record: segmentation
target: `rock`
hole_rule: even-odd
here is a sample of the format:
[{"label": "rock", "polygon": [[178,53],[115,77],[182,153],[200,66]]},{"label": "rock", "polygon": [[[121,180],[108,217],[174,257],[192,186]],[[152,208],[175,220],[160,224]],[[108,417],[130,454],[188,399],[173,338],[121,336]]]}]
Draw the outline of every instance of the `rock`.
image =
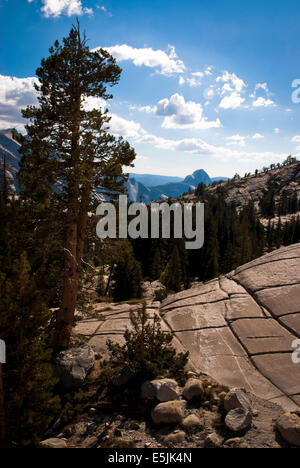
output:
[{"label": "rock", "polygon": [[276,426],[282,437],[287,443],[295,446],[300,447],[300,418],[298,414],[290,413],[285,413],[277,420]]},{"label": "rock", "polygon": [[[296,372],[291,357],[293,350],[291,345],[300,331],[300,312],[299,308],[300,296],[300,242],[269,253],[240,267],[223,277],[204,283],[196,283],[192,288],[168,296],[161,304],[160,312],[174,334],[174,344],[178,340],[185,351],[189,351],[190,362],[192,366],[191,371],[202,374],[200,378],[203,381],[205,373],[221,385],[231,388],[242,388],[263,399],[280,404],[286,412],[291,411],[291,400],[287,397],[294,394],[293,401],[300,407],[300,372]],[[190,378],[199,378],[190,374]]]},{"label": "rock", "polygon": [[243,408],[249,411],[251,411],[251,403],[246,393],[243,389],[231,389],[227,394],[224,400],[224,406],[225,410],[227,413],[232,410],[235,409],[239,408]]},{"label": "rock", "polygon": [[185,439],[185,432],[177,430],[165,437],[165,442],[168,443],[177,444],[183,442]]},{"label": "rock", "polygon": [[155,398],[161,402],[165,402],[174,400],[178,399],[179,395],[179,388],[176,381],[172,379],[159,379],[161,380],[156,380],[144,382],[141,388],[141,396],[143,399],[147,399],[151,400]]},{"label": "rock", "polygon": [[152,411],[151,414],[153,423],[158,425],[161,424],[172,424],[181,423],[184,417],[184,410],[186,406],[186,402],[181,400],[166,402],[158,404]]},{"label": "rock", "polygon": [[185,418],[182,422],[182,427],[188,432],[190,432],[201,429],[203,428],[200,418],[194,414],[191,414]]},{"label": "rock", "polygon": [[251,425],[252,421],[252,417],[251,412],[243,408],[237,408],[229,411],[225,419],[225,424],[227,428],[234,432],[238,432],[242,431],[246,429]]},{"label": "rock", "polygon": [[245,449],[249,447],[248,446],[247,443],[240,438],[231,438],[233,439],[229,439],[224,443],[224,447],[227,448],[241,448]]},{"label": "rock", "polygon": [[50,438],[41,442],[41,445],[47,448],[57,449],[60,448],[64,448],[64,449],[68,448],[66,443],[65,441],[58,438]]},{"label": "rock", "polygon": [[202,380],[191,378],[186,383],[183,392],[183,397],[189,401],[195,399],[201,398],[203,394],[203,385],[201,381]]},{"label": "rock", "polygon": [[204,443],[204,447],[207,448],[221,448],[223,444],[224,439],[219,435],[215,433],[211,433],[205,440]]},{"label": "rock", "polygon": [[126,385],[131,381],[135,374],[131,367],[129,366],[124,366],[122,369],[114,373],[111,380],[112,384],[117,387],[125,386]]},{"label": "rock", "polygon": [[55,377],[59,378],[61,383],[65,389],[72,389],[80,387],[85,380],[89,372],[95,364],[95,353],[89,345],[83,344],[84,345],[75,346],[59,353],[55,358],[53,365],[53,372]]},{"label": "rock", "polygon": [[144,292],[144,298],[150,300],[154,300],[161,292],[162,296],[162,300],[166,295],[166,288],[160,281],[156,280],[157,281],[149,282],[144,282],[143,286]]}]

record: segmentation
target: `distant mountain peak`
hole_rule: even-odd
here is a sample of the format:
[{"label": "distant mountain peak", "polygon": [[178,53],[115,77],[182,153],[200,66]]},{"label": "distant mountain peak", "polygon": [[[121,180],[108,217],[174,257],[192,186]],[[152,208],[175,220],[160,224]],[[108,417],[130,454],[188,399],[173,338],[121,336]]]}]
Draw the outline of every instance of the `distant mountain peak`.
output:
[{"label": "distant mountain peak", "polygon": [[196,187],[202,182],[203,183],[208,186],[209,185],[213,182],[212,181],[208,174],[207,174],[205,170],[201,169],[194,171],[192,175],[187,176],[184,180],[184,182],[192,185]]}]

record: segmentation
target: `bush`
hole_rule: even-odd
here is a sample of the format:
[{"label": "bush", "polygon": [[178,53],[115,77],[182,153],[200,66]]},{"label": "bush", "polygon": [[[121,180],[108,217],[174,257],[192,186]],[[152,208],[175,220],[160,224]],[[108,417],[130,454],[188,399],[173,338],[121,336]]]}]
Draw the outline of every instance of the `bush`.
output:
[{"label": "bush", "polygon": [[107,345],[110,355],[110,363],[113,368],[128,366],[134,371],[136,381],[142,382],[146,380],[153,379],[160,375],[167,375],[174,378],[179,377],[183,374],[185,366],[187,362],[189,353],[182,353],[178,354],[172,345],[173,334],[162,331],[161,327],[160,318],[156,315],[152,319],[146,311],[146,304],[144,303],[142,309],[130,313],[130,318],[131,328],[126,330],[124,334],[125,344],[122,345],[108,341]]}]

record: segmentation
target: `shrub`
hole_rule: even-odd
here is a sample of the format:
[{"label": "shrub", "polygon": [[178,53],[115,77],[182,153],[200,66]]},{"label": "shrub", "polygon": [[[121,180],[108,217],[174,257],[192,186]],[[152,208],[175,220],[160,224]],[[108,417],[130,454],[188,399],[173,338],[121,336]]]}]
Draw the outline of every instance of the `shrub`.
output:
[{"label": "shrub", "polygon": [[110,354],[110,364],[115,368],[127,365],[133,370],[136,378],[135,380],[142,381],[155,378],[160,375],[167,375],[175,378],[182,375],[188,359],[188,353],[182,353],[178,354],[172,345],[173,335],[161,329],[160,317],[155,315],[152,319],[146,311],[146,304],[144,303],[142,308],[136,311],[130,313],[130,318],[131,328],[126,330],[124,334],[125,344],[121,345],[117,343],[107,342],[108,349]]}]

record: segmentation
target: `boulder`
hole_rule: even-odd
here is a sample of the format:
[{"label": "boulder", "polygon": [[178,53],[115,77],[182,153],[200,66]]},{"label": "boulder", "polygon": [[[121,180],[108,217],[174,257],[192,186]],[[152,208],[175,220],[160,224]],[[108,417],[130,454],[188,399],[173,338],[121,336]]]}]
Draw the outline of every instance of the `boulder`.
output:
[{"label": "boulder", "polygon": [[159,379],[161,380],[156,380],[144,382],[141,388],[141,397],[144,399],[150,399],[148,400],[156,399],[161,402],[165,402],[174,400],[178,399],[179,395],[179,388],[176,381],[172,379]]},{"label": "boulder", "polygon": [[163,424],[172,424],[181,423],[184,417],[184,411],[186,406],[186,402],[181,400],[166,402],[158,404],[152,411],[151,414],[153,423],[158,425]]},{"label": "boulder", "polygon": [[177,430],[165,437],[165,439],[164,439],[166,443],[177,444],[182,443],[185,439],[185,432]]},{"label": "boulder", "polygon": [[49,438],[49,439],[42,441],[41,444],[43,446],[46,448],[50,448],[54,449],[63,448],[65,449],[68,448],[66,443],[64,440],[57,438]]},{"label": "boulder", "polygon": [[223,444],[224,439],[219,435],[216,433],[212,433],[205,439],[204,443],[204,447],[207,448],[221,448]]},{"label": "boulder", "polygon": [[239,408],[243,408],[249,411],[251,411],[251,403],[246,393],[243,389],[233,389],[229,391],[225,397],[224,402],[224,406],[225,410],[227,413],[232,410],[235,409]]},{"label": "boulder", "polygon": [[243,408],[237,408],[229,411],[225,419],[225,424],[227,428],[234,432],[238,432],[243,431],[250,427],[252,423],[252,417],[251,412]]},{"label": "boulder", "polygon": [[203,394],[203,385],[200,379],[190,378],[186,383],[183,391],[183,395],[185,399],[189,401],[190,400],[201,398]]},{"label": "boulder", "polygon": [[59,353],[55,358],[53,364],[53,370],[54,376],[58,378],[65,389],[72,389],[80,387],[85,380],[89,372],[93,368],[95,361],[95,353],[89,345],[85,344],[75,346]]},{"label": "boulder", "polygon": [[117,387],[125,386],[126,385],[131,381],[135,374],[133,370],[129,365],[125,366],[121,369],[114,373],[111,379],[112,384]]},{"label": "boulder", "polygon": [[300,447],[300,417],[295,413],[286,413],[281,415],[276,424],[276,426],[282,437],[287,443],[295,446]]},{"label": "boulder", "polygon": [[189,414],[182,422],[182,426],[187,432],[191,432],[197,430],[202,429],[203,426],[199,417],[194,414]]}]

